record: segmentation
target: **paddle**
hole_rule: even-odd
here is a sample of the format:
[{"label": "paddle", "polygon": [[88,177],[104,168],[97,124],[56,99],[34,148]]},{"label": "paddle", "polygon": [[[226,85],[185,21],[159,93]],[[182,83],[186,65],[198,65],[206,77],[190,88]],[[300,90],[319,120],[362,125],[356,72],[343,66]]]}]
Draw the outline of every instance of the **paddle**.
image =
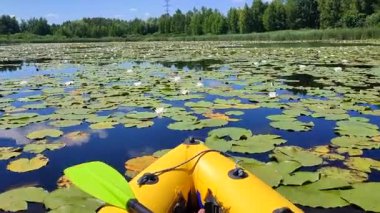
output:
[{"label": "paddle", "polygon": [[80,189],[89,194],[111,205],[134,212],[143,213],[150,213],[152,212],[137,201],[133,192],[129,184],[121,174],[110,166],[104,163],[100,162],[89,162],[70,167],[64,170],[65,174],[70,181]]}]

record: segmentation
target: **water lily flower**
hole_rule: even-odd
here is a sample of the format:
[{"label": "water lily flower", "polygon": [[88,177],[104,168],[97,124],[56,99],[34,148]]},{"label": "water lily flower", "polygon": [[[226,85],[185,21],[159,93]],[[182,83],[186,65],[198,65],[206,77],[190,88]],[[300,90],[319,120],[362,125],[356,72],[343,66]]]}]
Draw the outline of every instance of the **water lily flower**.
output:
[{"label": "water lily flower", "polygon": [[28,82],[25,80],[22,81],[18,84],[22,85],[26,85]]},{"label": "water lily flower", "polygon": [[133,70],[132,69],[128,69],[127,72],[128,73],[133,73]]},{"label": "water lily flower", "polygon": [[183,89],[182,91],[181,89],[181,94],[184,95],[185,95],[189,94],[189,90]]},{"label": "water lily flower", "polygon": [[69,86],[74,84],[74,81],[68,81],[64,83],[65,86]]},{"label": "water lily flower", "polygon": [[138,81],[140,82],[136,82],[135,81],[134,86],[138,87],[136,86],[141,86],[142,84],[142,82]]},{"label": "water lily flower", "polygon": [[306,69],[306,65],[299,65],[299,69],[301,70],[305,70]]},{"label": "water lily flower", "polygon": [[256,67],[259,66],[260,63],[258,62],[254,62],[254,64]]},{"label": "water lily flower", "polygon": [[203,87],[205,85],[201,82],[197,82],[196,87]]},{"label": "water lily flower", "polygon": [[176,76],[172,78],[172,81],[177,82],[178,82],[182,79],[181,78],[180,76]]},{"label": "water lily flower", "polygon": [[334,70],[336,72],[341,72],[343,70],[342,67],[335,67]]},{"label": "water lily flower", "polygon": [[344,58],[341,62],[344,64],[347,64],[349,61],[345,59]]},{"label": "water lily flower", "polygon": [[277,93],[275,92],[269,92],[269,97],[272,98],[276,98],[277,97]]},{"label": "water lily flower", "polygon": [[155,113],[159,115],[163,114],[166,110],[164,107],[159,107],[155,109]]}]

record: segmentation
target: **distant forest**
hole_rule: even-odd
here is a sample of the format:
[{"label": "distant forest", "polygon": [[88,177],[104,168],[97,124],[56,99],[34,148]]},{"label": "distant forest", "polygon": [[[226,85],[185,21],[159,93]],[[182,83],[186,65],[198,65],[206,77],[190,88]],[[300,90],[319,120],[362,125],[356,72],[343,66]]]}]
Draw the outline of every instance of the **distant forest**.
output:
[{"label": "distant forest", "polygon": [[251,5],[246,5],[241,8],[231,8],[226,15],[223,14],[217,10],[203,7],[200,9],[194,9],[185,13],[180,10],[176,10],[173,14],[165,14],[157,18],[126,20],[103,18],[84,18],[80,20],[71,21],[67,21],[61,24],[49,24],[45,18],[32,18],[28,20],[19,21],[14,17],[7,15],[0,16],[0,34],[11,35],[9,34],[26,33],[41,35],[55,35],[70,38],[126,37],[130,35],[167,34],[177,35],[238,34],[273,31],[291,29],[316,29],[339,28],[372,27],[380,27],[380,0],[274,0],[270,3],[266,3],[261,0],[254,0]]}]

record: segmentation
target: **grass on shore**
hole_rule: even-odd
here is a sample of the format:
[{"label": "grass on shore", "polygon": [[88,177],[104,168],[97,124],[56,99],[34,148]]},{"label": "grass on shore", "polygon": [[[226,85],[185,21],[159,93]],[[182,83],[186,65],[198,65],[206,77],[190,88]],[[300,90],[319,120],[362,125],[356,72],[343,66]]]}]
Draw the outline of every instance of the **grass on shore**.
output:
[{"label": "grass on shore", "polygon": [[316,41],[321,40],[357,40],[380,39],[380,28],[372,27],[374,28],[354,28],[315,30],[289,30],[279,31],[260,33],[240,34],[210,35],[191,36],[189,35],[165,35],[161,34],[147,35],[128,35],[124,37],[114,37],[92,38],[66,38],[68,37],[54,35],[40,36],[32,34],[21,33],[12,35],[0,35],[0,43],[49,43],[72,42],[106,42],[129,41],[308,41],[312,40]]}]

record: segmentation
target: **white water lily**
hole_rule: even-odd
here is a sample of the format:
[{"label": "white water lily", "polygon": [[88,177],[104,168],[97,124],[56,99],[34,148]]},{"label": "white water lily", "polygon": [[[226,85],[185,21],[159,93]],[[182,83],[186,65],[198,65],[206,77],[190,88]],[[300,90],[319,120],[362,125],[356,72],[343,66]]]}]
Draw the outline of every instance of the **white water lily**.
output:
[{"label": "white water lily", "polygon": [[342,67],[335,67],[334,70],[336,72],[341,72],[343,70]]},{"label": "white water lily", "polygon": [[172,78],[172,81],[174,82],[178,82],[182,79],[181,78],[180,76],[176,76]]},{"label": "white water lily", "polygon": [[254,62],[254,64],[256,67],[260,65],[260,63],[258,62]]},{"label": "white water lily", "polygon": [[181,92],[182,95],[186,95],[189,94],[190,91],[185,89],[182,89]]},{"label": "white water lily", "polygon": [[137,86],[135,87],[140,86],[142,85],[142,82],[138,81],[140,82],[134,82],[134,86]]},{"label": "white water lily", "polygon": [[132,69],[128,69],[127,72],[128,73],[133,73],[133,70]]},{"label": "white water lily", "polygon": [[69,86],[74,84],[74,81],[68,81],[64,83],[65,86]]},{"label": "white water lily", "polygon": [[269,92],[268,96],[271,98],[276,98],[277,97],[277,93],[275,92]]},{"label": "white water lily", "polygon": [[24,80],[19,83],[21,85],[26,85],[28,82]]},{"label": "white water lily", "polygon": [[159,115],[164,113],[166,110],[164,107],[159,107],[155,109],[155,113]]},{"label": "white water lily", "polygon": [[306,65],[299,65],[299,69],[301,70],[305,70],[306,69]]},{"label": "white water lily", "polygon": [[201,82],[197,82],[196,87],[204,87],[204,84]]},{"label": "white water lily", "polygon": [[349,61],[345,59],[344,58],[341,62],[344,64],[347,64]]}]

